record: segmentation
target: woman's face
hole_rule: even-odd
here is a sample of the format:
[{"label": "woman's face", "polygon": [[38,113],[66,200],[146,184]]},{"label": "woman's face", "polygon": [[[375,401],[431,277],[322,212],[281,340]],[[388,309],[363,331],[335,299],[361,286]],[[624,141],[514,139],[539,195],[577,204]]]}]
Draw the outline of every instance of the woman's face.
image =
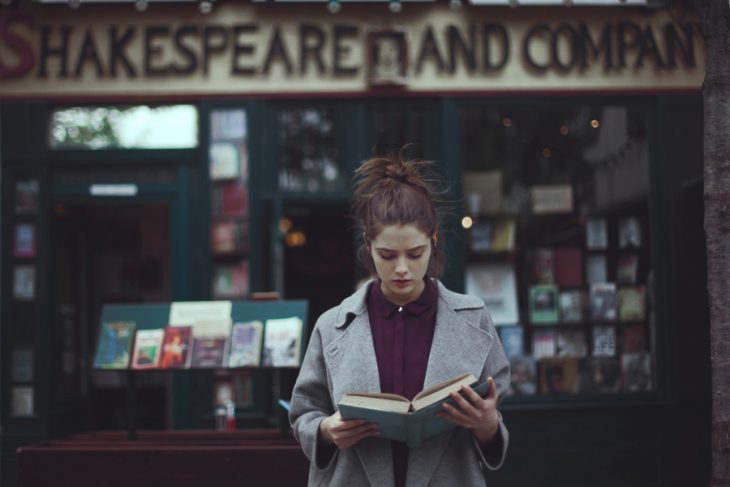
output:
[{"label": "woman's face", "polygon": [[369,248],[375,267],[378,276],[382,282],[381,287],[383,293],[388,300],[396,304],[403,305],[415,300],[419,297],[424,288],[423,279],[427,270],[432,250],[431,241],[428,235],[413,224],[404,225],[387,225],[370,243]]}]

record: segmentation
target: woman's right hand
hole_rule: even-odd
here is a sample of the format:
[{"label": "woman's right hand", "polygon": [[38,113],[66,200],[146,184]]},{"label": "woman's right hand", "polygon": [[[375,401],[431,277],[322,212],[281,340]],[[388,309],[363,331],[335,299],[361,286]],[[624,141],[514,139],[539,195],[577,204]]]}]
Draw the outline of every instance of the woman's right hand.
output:
[{"label": "woman's right hand", "polygon": [[320,423],[319,430],[320,436],[326,443],[335,445],[340,449],[347,449],[354,445],[364,438],[377,435],[379,431],[376,423],[367,422],[361,419],[347,420],[342,420],[339,410],[332,415],[326,418]]}]

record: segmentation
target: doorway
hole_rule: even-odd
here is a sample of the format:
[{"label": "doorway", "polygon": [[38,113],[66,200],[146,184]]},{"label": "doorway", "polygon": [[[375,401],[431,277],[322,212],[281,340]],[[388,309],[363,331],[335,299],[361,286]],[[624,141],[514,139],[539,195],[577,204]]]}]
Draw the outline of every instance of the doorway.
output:
[{"label": "doorway", "polygon": [[[51,420],[56,434],[66,434],[85,429],[117,429],[126,427],[126,375],[117,371],[97,371],[92,368],[102,307],[106,304],[124,303],[164,302],[172,300],[171,257],[171,206],[166,203],[77,202],[55,204],[51,215],[52,249],[52,300],[54,352],[52,371],[56,376],[52,389],[54,409]],[[139,406],[136,421],[140,428],[164,429],[169,422],[166,405],[169,401],[169,387],[165,375],[154,373],[139,375],[135,390]],[[67,403],[81,403],[82,407],[63,408]]]}]

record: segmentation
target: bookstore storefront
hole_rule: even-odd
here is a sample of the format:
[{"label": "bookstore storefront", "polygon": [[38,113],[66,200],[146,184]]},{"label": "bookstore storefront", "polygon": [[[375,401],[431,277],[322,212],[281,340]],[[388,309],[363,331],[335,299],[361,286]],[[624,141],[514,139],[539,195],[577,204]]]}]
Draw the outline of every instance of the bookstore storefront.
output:
[{"label": "bookstore storefront", "polygon": [[701,485],[709,472],[709,321],[706,304],[702,185],[702,98],[705,46],[694,17],[669,9],[450,6],[443,2],[405,4],[398,14],[385,5],[346,5],[334,15],[323,4],[299,5],[218,3],[206,16],[194,5],[151,5],[143,12],[126,5],[32,5],[0,10],[0,136],[2,193],[1,438],[4,479],[14,479],[14,451],[17,446],[85,431],[127,428],[130,380],[137,403],[135,423],[140,430],[214,429],[216,404],[232,401],[237,429],[277,426],[276,399],[288,399],[297,368],[241,367],[181,371],[147,370],[130,374],[93,368],[104,305],[213,300],[247,301],[255,293],[275,291],[286,300],[307,300],[303,343],[317,316],[350,294],[364,274],[355,259],[356,240],[348,213],[351,177],[359,162],[372,155],[398,152],[431,160],[449,184],[449,208],[442,230],[449,262],[443,280],[448,287],[485,299],[512,365],[512,385],[501,407],[512,433],[511,452],[503,469],[490,475],[496,485]]}]

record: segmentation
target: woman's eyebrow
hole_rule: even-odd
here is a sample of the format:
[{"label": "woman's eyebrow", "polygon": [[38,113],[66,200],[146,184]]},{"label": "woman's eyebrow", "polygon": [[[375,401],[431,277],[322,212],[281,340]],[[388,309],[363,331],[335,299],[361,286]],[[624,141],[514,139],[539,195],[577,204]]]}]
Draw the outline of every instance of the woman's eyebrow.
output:
[{"label": "woman's eyebrow", "polygon": [[[391,252],[396,252],[396,250],[384,247],[376,247],[377,252],[378,251]],[[425,248],[427,246],[425,245],[422,245],[408,249],[407,250],[408,252],[417,251]]]}]

